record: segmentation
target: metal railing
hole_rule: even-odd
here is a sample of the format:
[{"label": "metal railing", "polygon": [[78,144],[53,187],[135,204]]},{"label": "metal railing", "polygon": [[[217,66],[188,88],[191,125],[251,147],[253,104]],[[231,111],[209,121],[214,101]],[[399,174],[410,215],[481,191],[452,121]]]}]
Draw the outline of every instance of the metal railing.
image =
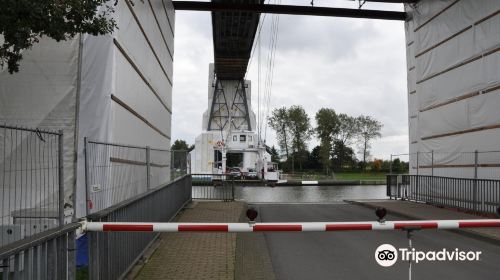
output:
[{"label": "metal railing", "polygon": [[230,201],[234,201],[235,196],[234,181],[234,177],[230,175],[216,174],[191,174],[193,187],[192,188],[192,198],[199,200],[215,200]]},{"label": "metal railing", "polygon": [[85,156],[85,170],[87,194],[87,214],[95,213],[165,184],[180,176],[187,174],[187,151],[172,151],[147,147],[126,145],[85,140],[84,142]]},{"label": "metal railing", "polygon": [[75,279],[76,266],[75,257],[75,231],[82,225],[78,223],[72,223],[64,226],[49,230],[15,242],[1,248],[0,251],[0,275],[1,279],[69,279]]},{"label": "metal railing", "polygon": [[35,234],[51,229],[63,223],[64,214],[63,157],[63,133],[5,125],[0,124],[0,248],[8,244]]},{"label": "metal railing", "polygon": [[481,213],[496,213],[496,209],[500,206],[500,180],[476,179],[469,179],[419,175],[387,175],[387,194],[390,198],[414,200],[436,205],[456,208]]},{"label": "metal railing", "polygon": [[[96,222],[167,222],[176,215],[179,210],[182,209],[185,204],[191,200],[191,176],[186,175],[172,182],[148,191],[138,196],[120,203],[119,204],[88,216],[88,220]],[[159,234],[130,232],[132,233],[118,232],[89,232],[89,273],[90,279],[118,279],[124,277],[142,256],[144,252],[157,237]]]}]

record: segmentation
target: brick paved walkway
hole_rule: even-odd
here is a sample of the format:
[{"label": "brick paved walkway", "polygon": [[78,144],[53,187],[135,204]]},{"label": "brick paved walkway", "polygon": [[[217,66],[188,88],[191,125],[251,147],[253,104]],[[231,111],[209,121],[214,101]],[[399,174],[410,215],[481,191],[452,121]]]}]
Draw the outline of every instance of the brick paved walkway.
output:
[{"label": "brick paved walkway", "polygon": [[[358,200],[351,202],[373,208],[380,207],[385,207],[389,213],[395,214],[403,217],[407,219],[430,220],[442,220],[465,219],[483,219],[484,217],[474,215],[449,209],[441,208],[431,205],[406,201],[396,200]],[[472,229],[462,229],[455,232],[464,233],[467,235],[488,241],[496,244],[500,244],[500,229],[496,228],[476,228]]]},{"label": "brick paved walkway", "polygon": [[[232,233],[186,233],[163,233],[159,242],[159,246],[137,275],[136,279],[234,279],[235,269],[236,234]],[[238,222],[243,210],[246,210],[246,204],[242,202],[200,202],[185,209],[178,217],[177,222]]]}]

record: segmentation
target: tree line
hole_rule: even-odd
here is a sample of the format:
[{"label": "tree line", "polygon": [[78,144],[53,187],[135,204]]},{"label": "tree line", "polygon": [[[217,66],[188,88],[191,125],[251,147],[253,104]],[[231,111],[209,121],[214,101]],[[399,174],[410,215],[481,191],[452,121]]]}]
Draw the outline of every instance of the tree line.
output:
[{"label": "tree line", "polygon": [[[381,137],[382,124],[373,117],[362,115],[356,117],[341,113],[337,114],[333,108],[322,108],[315,113],[316,127],[312,126],[310,118],[301,105],[295,105],[288,108],[286,107],[274,108],[268,119],[268,124],[276,133],[278,144],[281,151],[282,167],[285,171],[291,171],[307,169],[322,169],[327,174],[333,170],[337,171],[359,169],[366,170],[370,154],[372,140]],[[313,137],[317,137],[321,144],[309,151],[307,147]],[[358,145],[361,160],[357,159],[353,145]]]}]

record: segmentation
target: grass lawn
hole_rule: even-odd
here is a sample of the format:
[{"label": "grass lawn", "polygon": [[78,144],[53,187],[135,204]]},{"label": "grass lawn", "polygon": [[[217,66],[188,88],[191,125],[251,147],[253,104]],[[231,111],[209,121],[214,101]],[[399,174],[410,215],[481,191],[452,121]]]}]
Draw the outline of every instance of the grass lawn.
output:
[{"label": "grass lawn", "polygon": [[88,267],[83,267],[85,268],[77,268],[76,273],[76,280],[85,280],[89,279],[88,271]]},{"label": "grass lawn", "polygon": [[335,177],[332,177],[332,175],[327,176],[327,175],[316,172],[301,173],[292,175],[293,174],[288,174],[288,179],[309,180],[334,180],[332,179],[341,180],[386,180],[386,172],[363,172],[359,171],[357,172],[335,172]]},{"label": "grass lawn", "polygon": [[335,178],[338,180],[386,180],[386,173],[377,173],[367,172],[365,173],[361,172],[338,172],[340,173],[335,173]]}]

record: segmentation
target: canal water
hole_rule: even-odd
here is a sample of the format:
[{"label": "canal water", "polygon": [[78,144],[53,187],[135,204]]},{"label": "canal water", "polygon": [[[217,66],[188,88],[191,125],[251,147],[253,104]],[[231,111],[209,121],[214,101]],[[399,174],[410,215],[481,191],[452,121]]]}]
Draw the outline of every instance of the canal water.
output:
[{"label": "canal water", "polygon": [[244,200],[250,203],[325,203],[340,202],[344,200],[363,199],[386,199],[386,185],[359,185],[357,186],[306,186],[284,187],[241,186],[235,187],[235,198]]}]

